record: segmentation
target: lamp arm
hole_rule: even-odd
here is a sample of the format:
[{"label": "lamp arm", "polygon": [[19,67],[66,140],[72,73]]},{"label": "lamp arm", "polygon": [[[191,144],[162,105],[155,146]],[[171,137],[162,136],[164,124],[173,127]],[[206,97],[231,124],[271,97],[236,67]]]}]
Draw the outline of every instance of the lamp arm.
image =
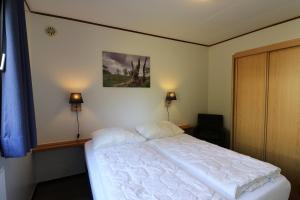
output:
[{"label": "lamp arm", "polygon": [[[78,109],[76,108],[76,112],[77,126],[77,139],[81,138],[80,137],[80,126],[79,122]],[[78,106],[76,103],[76,107]]]},{"label": "lamp arm", "polygon": [[165,104],[167,111],[167,115],[168,121],[170,121],[170,117],[169,108],[171,104],[172,101],[168,100],[166,100]]},{"label": "lamp arm", "polygon": [[170,121],[170,115],[169,110],[169,106],[170,105],[166,106],[167,112],[168,121]]}]

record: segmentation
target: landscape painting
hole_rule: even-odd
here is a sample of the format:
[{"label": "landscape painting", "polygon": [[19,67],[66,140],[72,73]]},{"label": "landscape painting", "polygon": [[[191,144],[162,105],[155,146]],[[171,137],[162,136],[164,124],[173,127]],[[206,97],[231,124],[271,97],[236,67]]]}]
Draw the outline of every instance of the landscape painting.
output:
[{"label": "landscape painting", "polygon": [[150,57],[144,56],[130,55],[121,53],[107,52],[104,51],[102,55],[103,61],[103,87],[137,87],[150,88]]}]

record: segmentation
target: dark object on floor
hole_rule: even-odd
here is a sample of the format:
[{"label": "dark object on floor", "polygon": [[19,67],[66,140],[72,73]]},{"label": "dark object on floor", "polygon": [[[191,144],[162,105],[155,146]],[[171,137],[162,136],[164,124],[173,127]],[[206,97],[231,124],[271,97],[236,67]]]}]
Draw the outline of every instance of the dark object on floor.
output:
[{"label": "dark object on floor", "polygon": [[93,200],[90,188],[89,180],[87,174],[79,174],[81,175],[77,175],[60,179],[58,179],[41,183],[40,182],[37,186],[32,200]]},{"label": "dark object on floor", "polygon": [[222,115],[204,114],[198,114],[198,123],[194,130],[192,135],[197,138],[203,140],[207,141],[211,143],[216,144],[223,147],[228,148],[229,146],[227,140],[228,142],[227,132],[224,127],[223,124],[223,117]]}]

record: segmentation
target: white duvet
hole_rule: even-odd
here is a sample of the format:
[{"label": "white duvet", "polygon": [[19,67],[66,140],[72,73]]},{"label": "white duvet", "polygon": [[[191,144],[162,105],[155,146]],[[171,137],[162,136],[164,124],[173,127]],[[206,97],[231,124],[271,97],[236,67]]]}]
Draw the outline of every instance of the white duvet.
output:
[{"label": "white duvet", "polygon": [[95,156],[97,161],[97,165],[102,176],[102,180],[105,180],[105,192],[106,200],[225,200],[221,196],[199,181],[198,179],[191,176],[177,166],[172,162],[168,160],[162,155],[145,143],[141,143],[139,144],[131,144],[95,150]]},{"label": "white duvet", "polygon": [[223,148],[195,138],[185,134],[182,134],[177,136],[152,140],[146,143],[154,147],[167,157],[171,159],[198,178],[199,180],[213,188],[226,198],[235,199],[245,192],[252,191],[276,177],[280,174],[280,169],[272,165],[232,151]]}]

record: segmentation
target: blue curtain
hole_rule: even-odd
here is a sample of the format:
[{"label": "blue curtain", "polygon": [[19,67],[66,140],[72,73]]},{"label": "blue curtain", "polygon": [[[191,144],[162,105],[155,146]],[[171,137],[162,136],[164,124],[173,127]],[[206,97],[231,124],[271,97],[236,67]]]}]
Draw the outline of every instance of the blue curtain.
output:
[{"label": "blue curtain", "polygon": [[5,35],[4,40],[4,50],[6,54],[6,58],[5,71],[2,75],[1,112],[1,148],[2,156],[7,157],[20,157],[25,156],[30,149],[36,146],[36,129],[33,98],[29,57],[25,17],[24,4],[24,0],[4,0],[4,26],[3,30]]}]

